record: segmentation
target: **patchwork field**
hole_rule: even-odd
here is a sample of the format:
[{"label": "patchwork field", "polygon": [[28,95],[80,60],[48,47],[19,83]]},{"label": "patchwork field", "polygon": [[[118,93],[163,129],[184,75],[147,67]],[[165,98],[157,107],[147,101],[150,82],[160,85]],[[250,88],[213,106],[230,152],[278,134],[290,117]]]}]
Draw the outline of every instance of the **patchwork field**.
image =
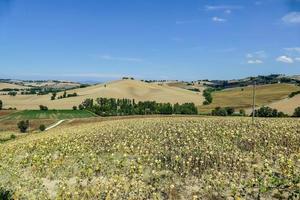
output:
[{"label": "patchwork field", "polygon": [[[0,96],[0,98],[4,103],[4,108],[15,107],[19,110],[32,109],[38,109],[38,105],[43,105],[47,106],[51,109],[71,109],[74,105],[78,106],[84,100],[88,98],[93,98],[95,99],[99,97],[114,98],[123,98],[134,99],[137,101],[149,101],[151,100],[159,102],[172,103],[186,103],[193,102],[197,105],[201,105],[203,101],[202,93],[198,93],[183,89],[164,85],[163,86],[141,82],[142,81],[130,80],[121,80],[103,84],[73,90],[69,90],[68,93],[76,92],[79,96],[75,97],[60,99],[51,101],[51,94],[39,96],[35,95],[18,95],[14,97],[12,96],[4,95]],[[58,93],[58,97],[64,93]]]},{"label": "patchwork field", "polygon": [[[244,87],[224,90],[212,93],[213,98],[213,102],[209,105],[199,107],[200,111],[204,112],[208,112],[218,106],[223,107],[228,107],[226,106],[237,108],[237,109],[242,108],[248,108],[252,106],[252,97],[253,91],[251,86],[247,87]],[[300,90],[300,87],[292,84],[272,84],[268,85],[257,86],[256,91],[256,106],[268,105],[271,103],[287,98],[290,93],[296,91]],[[284,112],[289,113],[291,109],[287,109],[284,107],[278,107],[279,110]],[[298,106],[300,106],[300,102],[298,102]],[[296,104],[292,105],[297,105],[297,101]]]},{"label": "patchwork field", "polygon": [[28,87],[15,84],[5,83],[1,83],[0,81],[0,90],[8,88],[11,89],[24,89],[28,88]]},{"label": "patchwork field", "polygon": [[184,117],[176,118],[134,119],[109,121],[52,130],[46,133],[30,135],[0,144],[0,187],[2,191],[11,195],[16,199],[229,199],[299,199],[300,169],[300,154],[299,150],[300,142],[299,132],[300,120],[294,119],[257,119],[256,124],[252,126],[250,118],[200,118]]}]

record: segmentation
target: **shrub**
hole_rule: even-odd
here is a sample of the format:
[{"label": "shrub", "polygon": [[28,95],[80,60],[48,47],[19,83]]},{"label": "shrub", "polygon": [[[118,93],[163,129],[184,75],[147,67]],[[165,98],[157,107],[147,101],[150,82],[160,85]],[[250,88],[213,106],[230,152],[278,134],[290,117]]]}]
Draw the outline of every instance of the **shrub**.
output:
[{"label": "shrub", "polygon": [[12,200],[13,199],[12,195],[13,195],[12,191],[6,189],[1,187],[0,190],[0,199],[3,200]]},{"label": "shrub", "polygon": [[300,107],[297,107],[294,112],[293,116],[296,117],[300,117]]},{"label": "shrub", "polygon": [[227,116],[228,114],[226,109],[225,108],[217,107],[213,110],[212,111],[212,115],[215,116]]},{"label": "shrub", "polygon": [[287,115],[286,114],[282,112],[278,112],[278,110],[277,109],[273,109],[269,107],[265,106],[262,107],[255,111],[255,116],[258,117],[287,117]]},{"label": "shrub", "polygon": [[1,99],[0,101],[0,109],[1,111],[3,107],[3,103]]},{"label": "shrub", "polygon": [[239,113],[241,116],[245,116],[246,115],[246,111],[243,109],[241,109],[240,108]]},{"label": "shrub", "polygon": [[77,106],[73,106],[73,108],[72,106],[73,110],[77,110]]},{"label": "shrub", "polygon": [[295,92],[290,93],[288,97],[291,98],[297,95],[298,94],[300,94],[300,90]]},{"label": "shrub", "polygon": [[38,106],[40,107],[40,110],[47,111],[48,109],[48,107],[43,105]]},{"label": "shrub", "polygon": [[43,124],[42,123],[39,127],[40,132],[41,131],[45,131],[46,130],[46,126]]},{"label": "shrub", "polygon": [[10,137],[10,139],[15,139],[17,137],[13,134],[11,134]]},{"label": "shrub", "polygon": [[21,121],[17,124],[19,129],[21,133],[25,133],[29,127],[29,121],[27,120],[25,121]]},{"label": "shrub", "polygon": [[227,110],[227,115],[231,116],[232,115],[234,114],[235,110],[233,107],[225,107],[226,112]]}]

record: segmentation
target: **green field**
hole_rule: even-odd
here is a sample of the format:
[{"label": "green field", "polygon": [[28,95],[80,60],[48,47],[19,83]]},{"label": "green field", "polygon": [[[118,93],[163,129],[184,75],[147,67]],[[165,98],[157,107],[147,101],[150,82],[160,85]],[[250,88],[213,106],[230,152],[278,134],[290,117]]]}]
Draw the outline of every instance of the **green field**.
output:
[{"label": "green field", "polygon": [[63,119],[82,118],[95,117],[96,115],[88,111],[80,110],[50,110],[46,111],[36,110],[25,110],[23,111],[17,112],[6,116],[3,118],[1,119],[8,120],[22,120],[41,119]]}]

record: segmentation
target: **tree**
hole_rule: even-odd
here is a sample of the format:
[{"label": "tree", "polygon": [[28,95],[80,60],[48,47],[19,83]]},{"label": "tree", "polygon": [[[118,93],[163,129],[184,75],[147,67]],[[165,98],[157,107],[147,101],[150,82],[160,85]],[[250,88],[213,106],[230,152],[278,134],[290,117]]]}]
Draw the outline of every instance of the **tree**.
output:
[{"label": "tree", "polygon": [[66,90],[65,92],[64,90],[63,97],[64,98],[68,97],[67,96]]},{"label": "tree", "polygon": [[213,110],[212,111],[212,115],[215,116],[227,116],[228,114],[226,109],[225,108],[217,107]]},{"label": "tree", "polygon": [[239,113],[241,116],[245,116],[246,115],[246,111],[243,109],[241,109],[240,108]]},{"label": "tree", "polygon": [[294,112],[293,116],[296,117],[300,117],[300,107],[297,107]]},{"label": "tree", "polygon": [[73,106],[73,110],[77,110],[77,106]]},{"label": "tree", "polygon": [[48,107],[43,105],[38,106],[40,107],[40,110],[45,111],[49,110],[48,109]]},{"label": "tree", "polygon": [[3,107],[3,103],[1,99],[0,101],[0,109],[1,111]]},{"label": "tree", "polygon": [[225,108],[226,110],[228,115],[230,116],[234,114],[235,110],[233,107],[227,107]]},{"label": "tree", "polygon": [[53,92],[51,98],[51,100],[55,100],[55,99],[57,95],[57,93],[55,92]]},{"label": "tree", "polygon": [[43,124],[42,123],[39,127],[40,132],[41,131],[45,131],[46,130],[46,126]]},{"label": "tree", "polygon": [[19,129],[21,133],[25,133],[29,127],[29,121],[27,120],[25,121],[21,121],[17,124]]}]

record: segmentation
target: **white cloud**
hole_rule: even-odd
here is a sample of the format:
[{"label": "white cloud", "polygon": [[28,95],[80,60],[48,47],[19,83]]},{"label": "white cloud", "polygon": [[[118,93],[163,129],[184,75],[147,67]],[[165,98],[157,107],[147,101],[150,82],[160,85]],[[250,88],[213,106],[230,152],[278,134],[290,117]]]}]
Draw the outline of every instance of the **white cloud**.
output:
[{"label": "white cloud", "polygon": [[247,63],[250,64],[261,64],[264,62],[262,60],[256,59],[254,60],[248,60]]},{"label": "white cloud", "polygon": [[109,55],[101,55],[99,57],[99,55],[95,57],[103,60],[117,61],[121,61],[136,62],[142,62],[143,60],[139,58],[125,57],[116,57]]},{"label": "white cloud", "polygon": [[267,56],[265,51],[261,50],[262,51],[258,51],[251,53],[246,54],[246,58],[255,58],[262,59],[267,57]]},{"label": "white cloud", "polygon": [[286,63],[294,63],[294,62],[293,58],[292,58],[288,56],[282,55],[284,56],[279,56],[276,60],[276,61]]},{"label": "white cloud", "polygon": [[244,7],[237,5],[206,5],[205,8],[205,10],[209,11],[224,10],[236,10],[241,9]]},{"label": "white cloud", "polygon": [[284,50],[291,52],[295,52],[300,53],[300,47],[290,47],[288,48],[284,48]]},{"label": "white cloud", "polygon": [[223,18],[220,18],[215,16],[215,17],[212,18],[212,21],[217,22],[226,22],[227,20]]},{"label": "white cloud", "polygon": [[300,12],[291,12],[287,14],[283,17],[282,16],[282,21],[288,24],[299,24],[300,22]]}]

